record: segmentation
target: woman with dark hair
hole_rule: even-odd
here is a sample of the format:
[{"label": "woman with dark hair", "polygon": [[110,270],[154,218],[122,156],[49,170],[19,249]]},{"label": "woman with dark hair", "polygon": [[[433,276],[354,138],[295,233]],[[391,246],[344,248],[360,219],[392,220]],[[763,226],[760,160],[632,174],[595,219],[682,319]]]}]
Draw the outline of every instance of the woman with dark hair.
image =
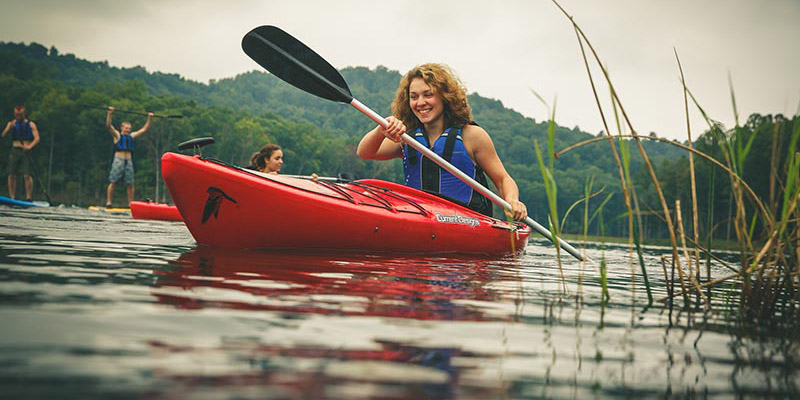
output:
[{"label": "woman with dark hair", "polygon": [[519,222],[527,217],[527,208],[519,199],[518,186],[505,169],[487,132],[472,121],[472,113],[467,101],[466,90],[455,74],[447,66],[440,64],[423,64],[412,69],[402,79],[391,107],[393,115],[387,118],[388,128],[379,126],[367,133],[358,144],[357,154],[364,160],[385,160],[402,157],[406,186],[435,193],[487,215],[491,215],[491,204],[489,200],[456,177],[443,169],[403,142],[400,136],[405,132],[478,182],[486,186],[486,173],[502,196],[512,207],[510,215]]},{"label": "woman with dark hair", "polygon": [[283,153],[280,146],[276,144],[265,144],[259,152],[253,154],[251,158],[251,164],[250,168],[269,174],[277,174],[280,172],[283,162]]},{"label": "woman with dark hair", "polygon": [[[245,168],[269,174],[278,174],[280,171],[284,162],[282,148],[276,144],[267,144],[262,147],[260,151],[253,154],[250,161],[251,165]],[[310,177],[313,181],[317,181],[319,178],[316,173],[312,173]]]}]

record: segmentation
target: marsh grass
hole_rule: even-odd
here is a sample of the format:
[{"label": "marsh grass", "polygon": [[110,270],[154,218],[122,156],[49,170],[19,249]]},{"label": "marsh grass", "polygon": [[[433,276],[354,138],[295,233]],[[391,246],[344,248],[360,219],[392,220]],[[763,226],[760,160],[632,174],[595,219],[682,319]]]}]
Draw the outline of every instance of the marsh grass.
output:
[{"label": "marsh grass", "polygon": [[548,162],[546,166],[539,146],[538,141],[534,140],[534,146],[539,166],[541,171],[549,207],[548,224],[554,243],[556,250],[556,256],[563,289],[566,290],[566,283],[564,277],[561,256],[561,250],[559,242],[560,232],[560,228],[557,207],[557,186],[554,173],[554,161],[555,157],[554,144],[555,115],[557,99],[554,99],[552,109],[549,105],[537,92],[533,91],[534,95],[547,107],[549,116],[548,133]]},{"label": "marsh grass", "polygon": [[[555,202],[556,184],[553,173],[553,160],[575,148],[599,141],[608,141],[617,166],[626,207],[631,253],[637,253],[650,303],[652,298],[641,248],[641,209],[630,173],[630,142],[636,145],[659,201],[661,210],[655,213],[664,223],[669,234],[672,256],[662,258],[662,268],[667,284],[668,296],[664,299],[671,307],[676,296],[682,296],[684,307],[693,307],[693,301],[688,295],[694,291],[696,295],[694,302],[702,302],[708,310],[713,310],[713,301],[702,288],[726,283],[729,289],[721,300],[726,305],[735,291],[740,297],[741,317],[762,319],[778,316],[789,322],[800,309],[800,227],[800,152],[797,147],[800,140],[800,118],[794,118],[788,149],[781,149],[778,134],[783,119],[778,120],[772,134],[773,138],[769,179],[769,199],[761,199],[744,180],[746,161],[750,155],[757,131],[749,134],[740,125],[733,79],[728,75],[730,94],[736,125],[732,130],[710,118],[688,87],[678,53],[674,50],[684,96],[688,145],[660,138],[639,136],[632,125],[608,72],[584,32],[557,1],[552,1],[569,20],[575,31],[590,83],[605,130],[606,136],[575,144],[557,153],[552,153],[554,112],[551,116],[548,145],[551,156],[546,167],[538,143],[534,143],[549,202],[552,230],[560,234]],[[714,223],[711,212],[706,223],[705,248],[701,246],[695,165],[695,156],[710,164],[712,173],[708,192],[711,199],[715,193],[714,174],[717,168],[726,174],[730,182],[732,205],[730,212],[739,258],[739,266],[725,265],[735,273],[711,281],[711,260],[722,261],[712,253],[714,232],[719,225]],[[642,139],[656,140],[682,148],[688,153],[691,200],[691,232],[685,232],[680,203],[676,203],[673,209],[668,206],[655,171],[642,144]],[[700,113],[708,125],[708,134],[713,138],[714,150],[720,154],[720,160],[694,148],[689,117],[690,103]],[[611,135],[590,67],[590,59],[594,61],[608,86],[618,135]],[[592,195],[592,181],[588,179],[584,197],[584,238],[589,220],[588,203]],[[701,252],[705,254],[705,283],[701,274]],[[785,170],[780,171],[778,159],[786,158]],[[601,260],[600,275],[602,282],[604,260]],[[676,279],[681,290],[675,291]]]}]

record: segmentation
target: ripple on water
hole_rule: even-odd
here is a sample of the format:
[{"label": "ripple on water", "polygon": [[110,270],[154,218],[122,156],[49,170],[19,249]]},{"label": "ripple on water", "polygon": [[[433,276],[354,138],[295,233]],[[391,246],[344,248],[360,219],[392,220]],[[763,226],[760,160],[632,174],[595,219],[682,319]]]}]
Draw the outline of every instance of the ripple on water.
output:
[{"label": "ripple on water", "polygon": [[[658,302],[649,307],[638,264],[624,247],[590,245],[589,257],[608,260],[608,301],[603,298],[597,267],[564,259],[559,267],[552,245],[536,240],[519,257],[502,259],[240,251],[222,251],[197,247],[183,224],[131,220],[128,216],[107,216],[81,209],[62,208],[25,210],[0,208],[0,387],[0,392],[12,397],[117,398],[513,398],[734,397],[743,393],[757,397],[793,397],[800,386],[798,338],[779,335],[747,336],[728,319],[724,309],[705,314],[702,309],[670,310]],[[661,300],[668,294],[660,259],[665,249],[647,247],[645,257],[654,298]],[[711,274],[722,277],[728,270],[715,263]],[[725,296],[716,288],[711,296]]]}]

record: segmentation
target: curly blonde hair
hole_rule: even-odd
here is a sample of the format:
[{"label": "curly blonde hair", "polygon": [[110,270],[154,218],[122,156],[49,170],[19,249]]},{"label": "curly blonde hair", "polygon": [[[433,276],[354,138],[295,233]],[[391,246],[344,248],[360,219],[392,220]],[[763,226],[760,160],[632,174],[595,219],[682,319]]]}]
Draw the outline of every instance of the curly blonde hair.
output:
[{"label": "curly blonde hair", "polygon": [[414,114],[409,103],[409,88],[412,81],[416,78],[420,78],[431,87],[433,92],[441,97],[444,105],[444,120],[445,128],[452,127],[461,127],[473,121],[472,113],[466,99],[466,89],[453,71],[447,65],[432,63],[428,63],[417,66],[406,73],[401,81],[391,106],[392,114],[403,122],[411,133],[423,125]]}]

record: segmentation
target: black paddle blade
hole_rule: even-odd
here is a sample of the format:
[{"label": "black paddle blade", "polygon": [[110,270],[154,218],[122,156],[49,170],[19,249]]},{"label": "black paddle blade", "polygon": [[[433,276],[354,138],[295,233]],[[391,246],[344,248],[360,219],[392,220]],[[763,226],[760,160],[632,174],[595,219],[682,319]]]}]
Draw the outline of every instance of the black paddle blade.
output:
[{"label": "black paddle blade", "polygon": [[271,73],[288,83],[304,91],[326,99],[344,103],[350,103],[353,97],[344,79],[335,68],[319,55],[304,44],[281,29],[274,26],[260,26],[247,33],[242,40],[242,48],[247,55]]}]

